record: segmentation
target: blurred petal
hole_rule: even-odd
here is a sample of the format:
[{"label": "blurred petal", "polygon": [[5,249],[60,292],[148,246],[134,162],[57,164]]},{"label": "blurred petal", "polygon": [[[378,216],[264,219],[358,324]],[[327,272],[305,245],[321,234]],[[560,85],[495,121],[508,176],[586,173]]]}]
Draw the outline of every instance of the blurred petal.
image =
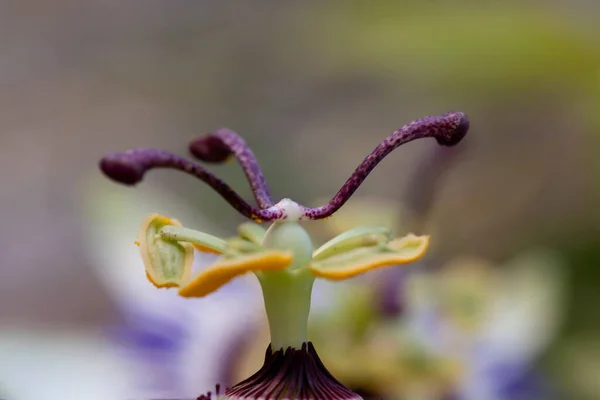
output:
[{"label": "blurred petal", "polygon": [[492,302],[488,320],[481,334],[490,348],[495,349],[504,362],[519,363],[530,363],[554,341],[561,326],[564,315],[564,286],[566,269],[560,256],[550,251],[540,249],[527,251],[520,254],[504,266],[505,272],[499,284],[501,290]]},{"label": "blurred petal", "polygon": [[0,384],[2,392],[7,391],[13,397],[2,397],[9,399],[71,400],[97,400],[127,398],[126,389],[132,372],[125,367],[108,343],[97,332],[81,329],[71,330],[47,329],[26,329],[13,326],[3,326],[0,336]]}]

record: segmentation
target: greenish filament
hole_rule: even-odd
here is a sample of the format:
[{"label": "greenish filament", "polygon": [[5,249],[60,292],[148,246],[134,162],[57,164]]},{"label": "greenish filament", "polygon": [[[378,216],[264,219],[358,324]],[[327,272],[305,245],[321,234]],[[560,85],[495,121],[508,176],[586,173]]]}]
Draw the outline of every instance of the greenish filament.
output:
[{"label": "greenish filament", "polygon": [[242,238],[246,239],[255,244],[261,245],[263,241],[266,231],[263,227],[255,223],[249,222],[241,224],[238,228],[238,233]]},{"label": "greenish filament", "polygon": [[251,242],[240,237],[234,237],[227,240],[227,251],[222,254],[227,257],[232,256],[238,256],[242,253],[252,253],[260,250],[260,246]]},{"label": "greenish filament", "polygon": [[173,241],[187,242],[210,248],[222,254],[227,248],[227,242],[217,237],[191,229],[177,226],[168,225],[163,227],[159,232],[161,239]]}]

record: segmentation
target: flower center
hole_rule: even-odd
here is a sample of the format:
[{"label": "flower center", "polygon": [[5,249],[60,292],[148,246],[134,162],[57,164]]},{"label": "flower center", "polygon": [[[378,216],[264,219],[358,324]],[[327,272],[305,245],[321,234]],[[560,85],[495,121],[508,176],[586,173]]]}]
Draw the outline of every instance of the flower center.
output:
[{"label": "flower center", "polygon": [[288,198],[284,198],[274,206],[275,208],[283,211],[283,220],[292,221],[298,221],[303,215],[303,209],[299,204]]}]

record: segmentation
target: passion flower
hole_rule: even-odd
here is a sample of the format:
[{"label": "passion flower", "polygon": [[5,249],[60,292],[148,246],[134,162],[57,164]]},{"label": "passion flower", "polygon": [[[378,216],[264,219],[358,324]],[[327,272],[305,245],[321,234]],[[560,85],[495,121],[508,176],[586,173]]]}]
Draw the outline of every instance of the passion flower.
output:
[{"label": "passion flower", "polygon": [[[343,280],[362,274],[372,269],[409,263],[420,258],[428,247],[430,237],[411,235],[395,238],[388,227],[363,226],[344,232],[315,250],[308,234],[298,221],[323,219],[332,215],[345,204],[379,162],[400,145],[421,138],[434,138],[442,146],[454,146],[466,135],[470,123],[464,113],[453,112],[440,116],[423,117],[402,127],[382,141],[363,161],[329,202],[318,208],[306,207],[286,198],[276,203],[272,200],[265,178],[253,153],[240,136],[228,129],[222,129],[190,142],[190,153],[200,160],[209,163],[222,163],[234,158],[238,160],[249,182],[258,207],[254,207],[243,199],[226,183],[194,161],[158,149],[136,149],[105,156],[100,163],[101,170],[111,179],[122,184],[133,185],[141,181],[147,171],[154,168],[171,168],[190,174],[207,183],[241,214],[252,220],[239,226],[237,237],[223,239],[183,226],[179,221],[155,213],[144,221],[137,240],[149,281],[159,288],[176,288],[183,298],[205,297],[236,277],[252,272],[261,284],[270,331],[271,343],[267,349],[263,367],[249,378],[220,393],[218,386],[216,396],[220,399],[361,399],[359,395],[346,388],[327,371],[311,342],[307,338],[307,326],[313,284],[316,278]],[[216,253],[220,255],[215,263],[195,276],[190,276],[194,250]],[[262,227],[261,222],[273,222],[267,230]],[[203,399],[211,398],[209,394],[199,397]]]}]

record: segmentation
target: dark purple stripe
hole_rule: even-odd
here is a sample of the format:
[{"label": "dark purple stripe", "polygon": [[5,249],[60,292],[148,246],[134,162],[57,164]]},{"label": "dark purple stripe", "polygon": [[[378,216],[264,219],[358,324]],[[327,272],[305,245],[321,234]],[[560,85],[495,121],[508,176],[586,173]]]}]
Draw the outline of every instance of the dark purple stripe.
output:
[{"label": "dark purple stripe", "polygon": [[232,387],[225,392],[225,396],[229,396],[241,399],[254,399],[258,398],[267,399],[326,400],[360,400],[359,396],[346,388],[329,373],[319,358],[311,342],[303,344],[301,349],[288,348],[284,351],[283,349],[273,352],[270,345],[266,352],[264,364],[260,370],[249,378]]}]

